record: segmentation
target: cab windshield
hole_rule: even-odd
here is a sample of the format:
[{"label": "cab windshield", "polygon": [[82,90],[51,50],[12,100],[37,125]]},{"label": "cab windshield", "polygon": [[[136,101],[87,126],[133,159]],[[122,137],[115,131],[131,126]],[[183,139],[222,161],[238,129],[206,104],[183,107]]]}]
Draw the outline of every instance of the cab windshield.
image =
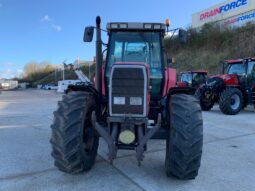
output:
[{"label": "cab windshield", "polygon": [[246,73],[246,69],[244,64],[241,62],[240,63],[230,64],[229,63],[228,70],[228,74],[233,74],[242,75]]},{"label": "cab windshield", "polygon": [[110,38],[108,55],[107,68],[106,72],[109,76],[110,69],[113,64],[117,62],[140,62],[148,64],[149,69],[151,77],[157,77],[162,76],[162,65],[163,67],[162,60],[161,43],[160,32],[146,32],[112,32]]}]

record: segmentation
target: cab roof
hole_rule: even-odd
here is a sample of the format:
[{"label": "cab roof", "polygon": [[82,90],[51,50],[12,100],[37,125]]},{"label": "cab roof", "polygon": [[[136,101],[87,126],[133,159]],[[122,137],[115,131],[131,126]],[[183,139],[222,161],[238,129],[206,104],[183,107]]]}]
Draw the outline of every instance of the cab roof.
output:
[{"label": "cab roof", "polygon": [[112,23],[107,23],[107,30],[110,31],[114,31],[112,30],[119,31],[153,31],[159,31],[164,32],[166,28],[166,25],[162,23],[147,23],[129,22],[110,22]]},{"label": "cab roof", "polygon": [[240,59],[226,60],[225,61],[226,63],[231,64],[232,64],[245,61],[246,60],[255,60],[255,57],[250,57],[248,58]]}]

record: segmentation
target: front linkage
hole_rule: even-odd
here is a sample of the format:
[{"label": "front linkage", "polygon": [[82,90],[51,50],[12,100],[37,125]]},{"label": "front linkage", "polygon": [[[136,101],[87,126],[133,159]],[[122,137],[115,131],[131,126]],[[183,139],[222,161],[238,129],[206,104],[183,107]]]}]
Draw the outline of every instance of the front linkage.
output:
[{"label": "front linkage", "polygon": [[[135,148],[139,167],[144,158],[143,154],[145,150],[145,147],[148,141],[149,140],[154,136],[160,127],[161,125],[161,116],[159,113],[157,123],[154,127],[153,125],[149,131],[148,130],[144,136],[143,130],[143,126],[147,124],[148,120],[144,118],[139,119],[135,119],[127,116],[123,118],[116,118],[108,117],[107,123],[108,122],[108,126],[104,126],[97,122],[96,120],[95,113],[93,113],[93,117],[92,119],[94,123],[94,127],[102,138],[105,140],[108,145],[109,154],[108,152],[108,154],[110,163],[112,164],[114,159],[117,157],[117,150],[120,148],[125,149],[133,149]],[[133,126],[138,126],[137,131],[138,142],[134,145],[119,145],[119,147],[117,142],[118,138],[119,130],[117,125],[116,124],[112,127],[112,131],[110,132],[111,129],[109,125],[109,124],[113,123],[119,123],[123,124],[128,127]]]}]

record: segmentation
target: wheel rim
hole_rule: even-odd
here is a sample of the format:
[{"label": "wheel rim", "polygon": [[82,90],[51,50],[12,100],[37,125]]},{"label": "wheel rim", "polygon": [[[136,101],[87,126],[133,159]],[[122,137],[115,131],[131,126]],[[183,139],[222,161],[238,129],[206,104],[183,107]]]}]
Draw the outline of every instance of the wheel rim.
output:
[{"label": "wheel rim", "polygon": [[240,97],[236,94],[235,94],[231,96],[231,105],[230,105],[233,110],[237,110],[239,108],[240,104]]},{"label": "wheel rim", "polygon": [[205,92],[204,93],[202,99],[203,104],[208,107],[212,104],[212,97],[211,92],[207,91]]}]

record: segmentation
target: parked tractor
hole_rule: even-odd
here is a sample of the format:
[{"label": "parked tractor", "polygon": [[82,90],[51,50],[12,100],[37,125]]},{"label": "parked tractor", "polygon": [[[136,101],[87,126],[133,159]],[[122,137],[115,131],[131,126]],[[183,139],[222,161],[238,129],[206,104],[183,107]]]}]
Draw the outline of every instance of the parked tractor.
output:
[{"label": "parked tractor", "polygon": [[191,87],[197,89],[201,86],[200,85],[204,84],[207,78],[207,74],[208,72],[204,70],[195,70],[193,71],[188,71],[182,72],[180,73],[180,77],[179,86],[181,86],[180,82],[181,84],[182,82],[184,87],[185,86]]},{"label": "parked tractor", "polygon": [[207,111],[211,110],[214,105],[218,101],[221,112],[228,115],[234,115],[238,114],[241,110],[249,105],[255,105],[255,58],[247,58],[249,59],[227,60],[223,63],[223,75],[218,75],[212,76],[207,80],[205,84],[201,86],[196,93],[196,95],[199,99],[202,110]]},{"label": "parked tractor", "polygon": [[[55,161],[55,165],[58,169],[67,173],[75,174],[90,170],[94,164],[97,155],[100,136],[107,143],[109,160],[111,165],[116,158],[118,150],[131,150],[135,151],[139,166],[142,163],[149,139],[157,139],[166,140],[165,168],[167,176],[173,176],[179,179],[193,179],[197,176],[201,161],[203,140],[203,123],[199,102],[191,95],[189,88],[176,87],[176,69],[167,68],[167,56],[163,45],[163,41],[169,25],[160,23],[138,23],[116,22],[107,24],[107,30],[109,37],[108,43],[103,43],[101,37],[101,18],[97,17],[95,26],[85,27],[84,42],[91,42],[96,29],[96,69],[95,86],[89,83],[81,86],[72,86],[72,91],[64,96],[58,105],[58,109],[54,114],[51,139],[52,149],[52,155]],[[106,45],[106,63],[102,67],[102,60],[103,54],[102,45]],[[186,34],[184,30],[179,30],[179,38],[181,42],[185,42]]]}]

